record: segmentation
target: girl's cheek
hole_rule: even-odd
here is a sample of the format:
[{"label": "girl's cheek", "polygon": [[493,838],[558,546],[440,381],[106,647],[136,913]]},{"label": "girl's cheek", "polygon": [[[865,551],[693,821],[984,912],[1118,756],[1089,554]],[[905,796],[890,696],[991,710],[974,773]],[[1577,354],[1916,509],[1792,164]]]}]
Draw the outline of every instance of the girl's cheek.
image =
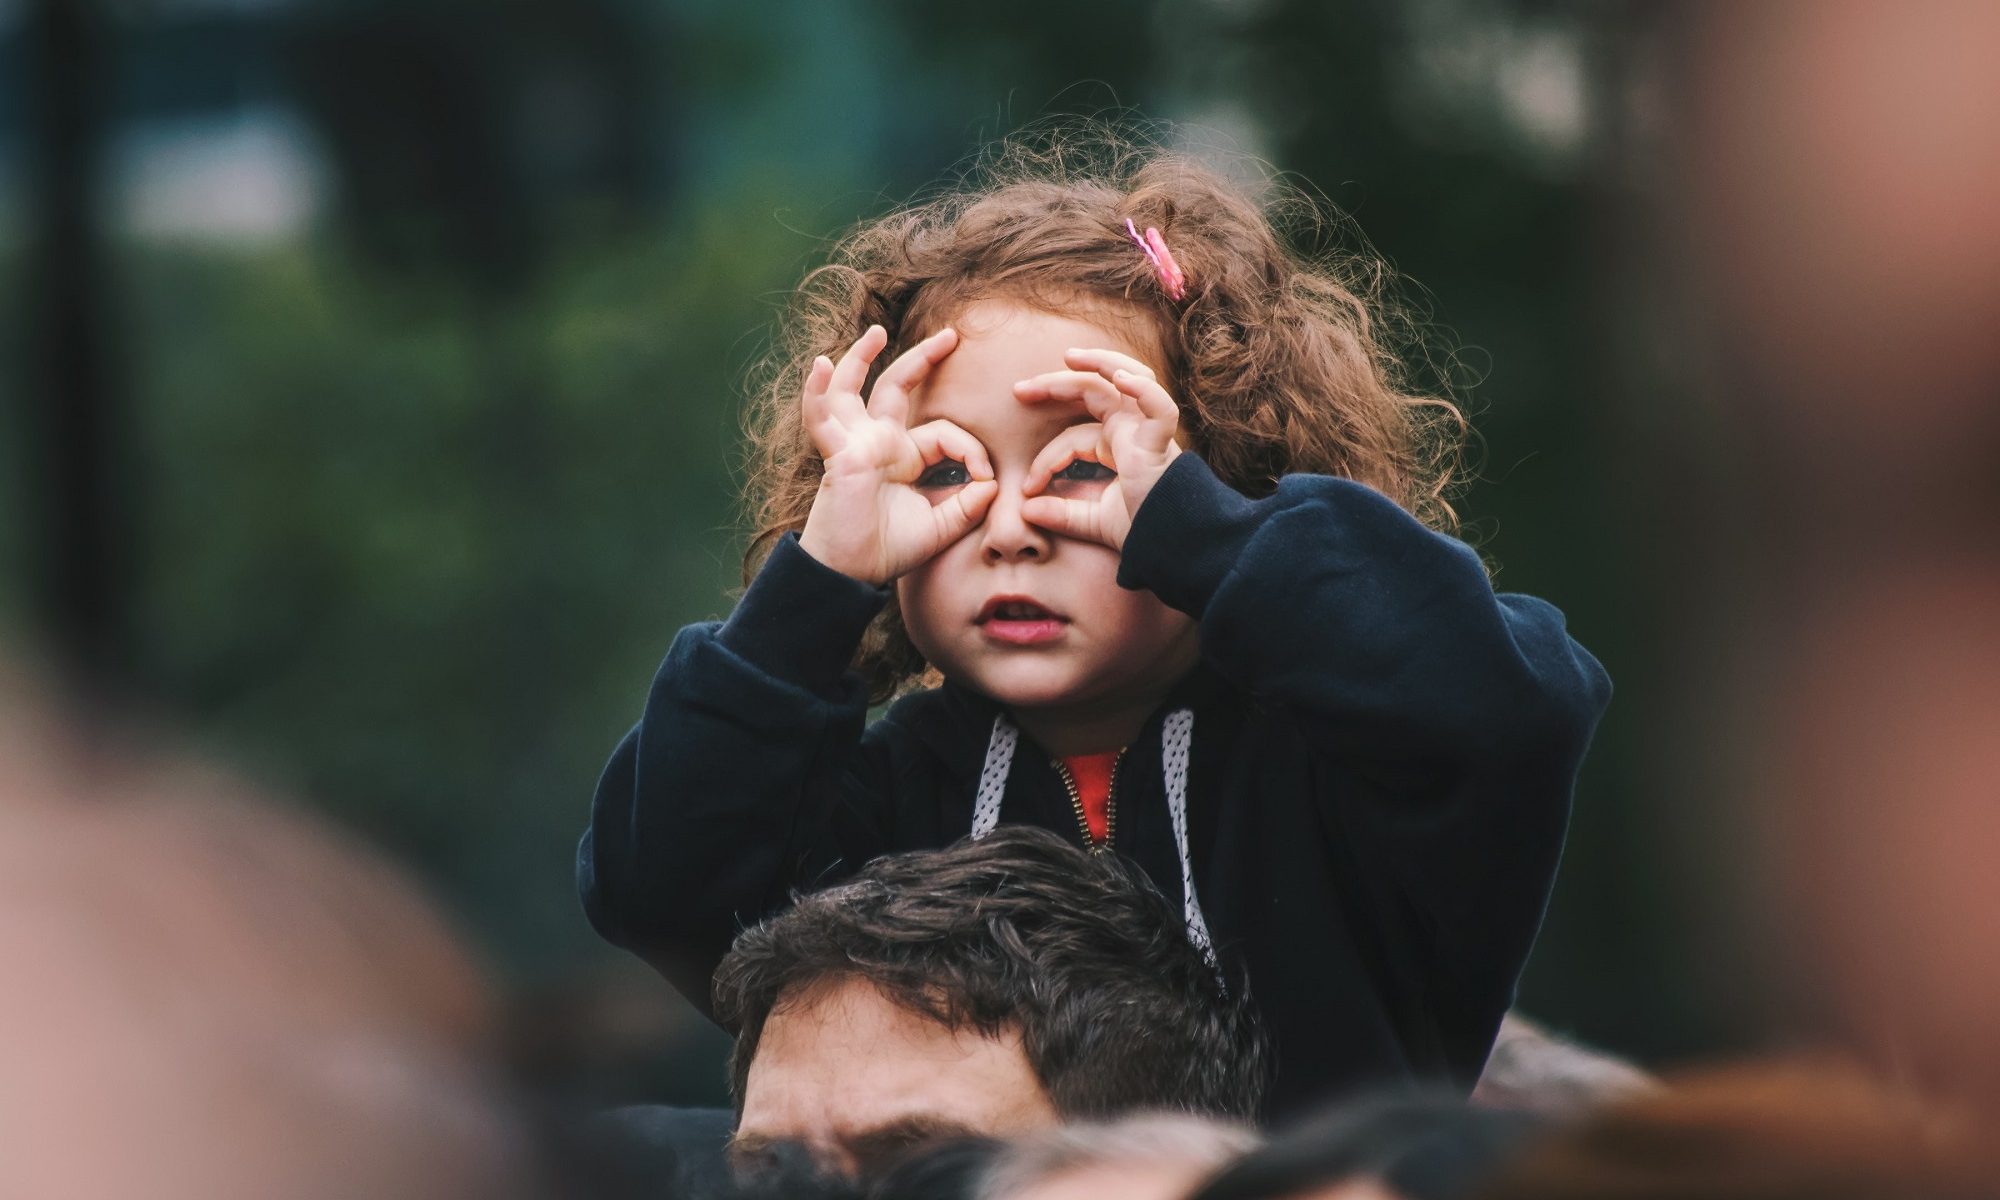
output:
[{"label": "girl's cheek", "polygon": [[942,601],[937,559],[934,559],[899,579],[895,590],[904,627],[914,641],[926,640],[935,623],[932,612]]}]

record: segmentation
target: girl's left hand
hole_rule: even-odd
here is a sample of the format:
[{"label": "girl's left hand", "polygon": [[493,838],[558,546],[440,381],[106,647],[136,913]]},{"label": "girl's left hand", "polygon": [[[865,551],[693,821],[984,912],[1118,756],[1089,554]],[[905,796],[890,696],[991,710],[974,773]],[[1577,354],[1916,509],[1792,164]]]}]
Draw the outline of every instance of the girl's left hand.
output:
[{"label": "girl's left hand", "polygon": [[[1106,349],[1072,349],[1064,355],[1068,370],[1043,374],[1016,383],[1015,398],[1024,403],[1082,403],[1097,422],[1071,427],[1037,454],[1023,483],[1023,518],[1049,531],[1121,549],[1133,519],[1148,493],[1181,450],[1175,441],[1179,409],[1148,366],[1130,355]],[[1087,472],[1100,478],[1089,479],[1077,462],[1099,465]],[[1105,469],[1116,474],[1103,479]]]}]

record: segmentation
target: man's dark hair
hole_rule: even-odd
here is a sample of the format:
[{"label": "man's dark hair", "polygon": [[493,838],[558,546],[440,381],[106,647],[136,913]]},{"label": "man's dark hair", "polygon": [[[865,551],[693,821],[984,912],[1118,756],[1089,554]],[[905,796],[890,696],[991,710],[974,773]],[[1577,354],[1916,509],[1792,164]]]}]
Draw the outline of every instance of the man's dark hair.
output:
[{"label": "man's dark hair", "polygon": [[792,908],[742,933],[714,976],[715,1012],[738,1035],[730,1066],[738,1106],[765,1022],[777,1005],[809,995],[810,989],[844,980],[866,981],[899,1006],[945,1025],[993,1036],[1018,1030],[1027,1059],[1056,1110],[1066,1119],[1109,1116],[1140,1109],[1164,1109],[1243,1118],[1255,1115],[1266,1078],[1264,1042],[1239,985],[1225,993],[1215,973],[1188,940],[1181,915],[1136,867],[1114,854],[1089,855],[1046,830],[1005,825],[982,840],[878,858],[847,883],[797,897]]}]

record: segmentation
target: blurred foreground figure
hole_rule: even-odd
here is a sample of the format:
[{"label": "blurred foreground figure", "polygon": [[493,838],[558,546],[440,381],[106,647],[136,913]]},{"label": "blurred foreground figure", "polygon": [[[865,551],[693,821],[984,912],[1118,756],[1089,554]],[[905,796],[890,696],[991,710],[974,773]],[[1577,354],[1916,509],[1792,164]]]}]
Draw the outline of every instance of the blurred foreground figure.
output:
[{"label": "blurred foreground figure", "polygon": [[1826,1067],[1739,1067],[1685,1079],[1645,1098],[1613,1107],[1535,1145],[1480,1195],[1481,1200],[1993,1200],[2000,1195],[2000,1161],[1972,1123],[1928,1108],[1908,1095],[1880,1087],[1855,1074]]},{"label": "blurred foreground figure", "polygon": [[1737,579],[1716,589],[1735,640],[1734,733],[1750,766],[1737,785],[1774,851],[1786,949],[1803,970],[1787,1006],[1819,1005],[1848,1046],[1956,1092],[1980,1093],[2000,1112],[2000,668],[2000,186],[2000,7],[1984,0],[1924,0],[1892,5],[1845,0],[1686,6],[1677,45],[1671,107],[1682,115],[1678,197],[1699,305],[1710,312],[1730,400],[1722,422],[1736,468],[1718,541],[1735,544]]},{"label": "blurred foreground figure", "polygon": [[1004,1151],[977,1192],[977,1200],[1180,1200],[1204,1179],[1257,1145],[1260,1138],[1246,1126],[1177,1114],[1153,1114],[1110,1123],[1080,1123],[1021,1139]]},{"label": "blurred foreground figure", "polygon": [[1556,1117],[1579,1115],[1614,1101],[1635,1097],[1658,1086],[1651,1076],[1633,1064],[1608,1053],[1556,1035],[1530,1019],[1511,1012],[1503,1020],[1496,1043],[1470,1099],[1476,1105],[1487,1108],[1526,1111]]},{"label": "blurred foreground figure", "polygon": [[1190,1200],[1463,1200],[1547,1127],[1547,1119],[1530,1113],[1481,1108],[1451,1093],[1391,1092],[1346,1102],[1298,1124],[1215,1175]]},{"label": "blurred foreground figure", "polygon": [[527,1137],[495,1099],[478,1064],[488,1045],[488,1000],[480,975],[421,898],[383,864],[303,816],[248,798],[237,784],[187,766],[80,753],[70,731],[12,693],[0,701],[0,996],[0,1196],[75,1200],[395,1199],[535,1196]]},{"label": "blurred foreground figure", "polygon": [[[921,1146],[898,1157],[892,1166],[866,1182],[828,1168],[803,1142],[772,1147],[753,1168],[739,1173],[736,1178],[667,1194],[688,1196],[692,1200],[974,1200],[977,1184],[1004,1145],[991,1139],[967,1138]],[[662,1194],[652,1193],[647,1200],[654,1200]]]}]

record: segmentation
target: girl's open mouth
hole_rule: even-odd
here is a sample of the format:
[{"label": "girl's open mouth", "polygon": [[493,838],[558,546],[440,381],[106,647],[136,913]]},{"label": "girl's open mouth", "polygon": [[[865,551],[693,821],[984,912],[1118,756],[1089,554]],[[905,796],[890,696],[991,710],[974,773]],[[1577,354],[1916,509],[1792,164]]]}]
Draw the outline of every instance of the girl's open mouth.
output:
[{"label": "girl's open mouth", "polygon": [[1062,637],[1069,622],[1067,618],[1026,597],[1014,596],[999,596],[991,599],[983,606],[975,622],[988,639],[1010,645],[1030,645],[1048,642]]}]

